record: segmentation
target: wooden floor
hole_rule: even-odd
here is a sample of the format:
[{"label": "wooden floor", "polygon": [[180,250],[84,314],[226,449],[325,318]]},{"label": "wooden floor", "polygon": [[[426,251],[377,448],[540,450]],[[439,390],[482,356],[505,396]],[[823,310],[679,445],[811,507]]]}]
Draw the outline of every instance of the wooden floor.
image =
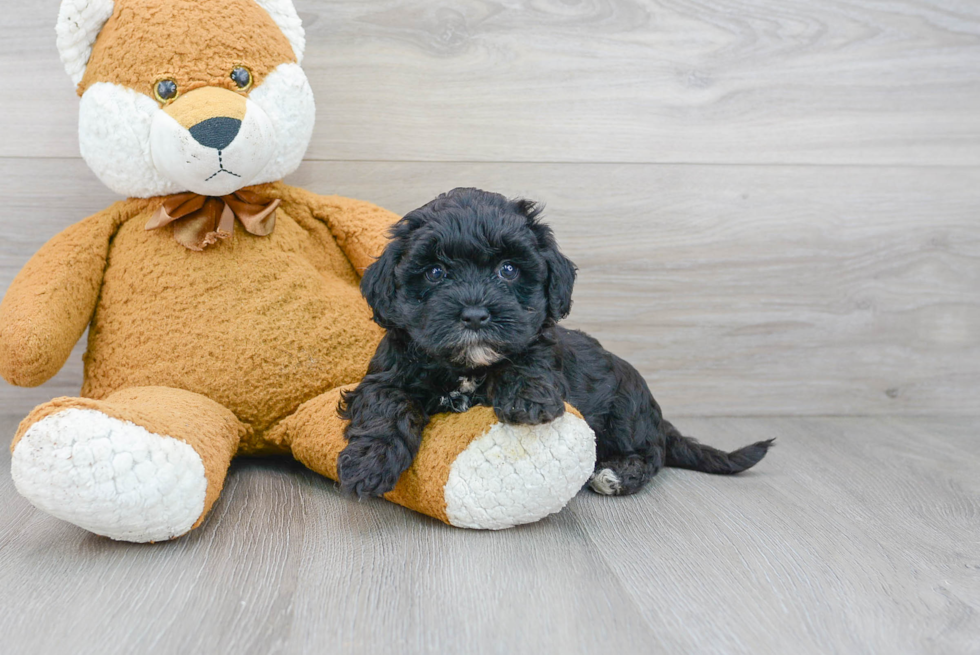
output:
[{"label": "wooden floor", "polygon": [[[731,479],[668,469],[640,496],[616,500],[581,494],[562,513],[537,524],[494,534],[456,530],[384,502],[355,502],[340,496],[333,484],[290,461],[252,460],[236,462],[223,496],[202,529],[174,542],[143,547],[101,539],[35,510],[12,488],[5,448],[0,455],[0,655],[27,653],[776,653],[980,653],[980,3],[964,0],[296,0],[307,30],[306,70],[317,98],[318,123],[305,163],[288,181],[321,192],[366,198],[402,213],[455,186],[476,186],[543,201],[564,250],[581,268],[569,325],[586,329],[642,370],[667,413],[685,431],[724,448],[775,436],[778,445],[756,470]],[[77,100],[53,45],[58,0],[6,3],[0,14],[0,57],[6,88],[0,99],[0,292],[47,238],[116,199],[80,161],[77,138]],[[56,378],[36,390],[0,386],[0,435],[12,436],[18,420],[47,398],[79,393],[82,346]]]},{"label": "wooden floor", "polygon": [[[779,444],[756,470],[734,478],[667,469],[638,497],[606,498],[583,492],[562,513],[534,525],[493,533],[457,530],[382,501],[355,502],[340,496],[334,484],[289,461],[243,460],[234,467],[222,499],[202,528],[181,540],[150,546],[111,542],[38,512],[14,492],[8,475],[0,478],[0,628],[6,653],[313,653],[318,652],[403,653],[976,653],[980,647],[980,439],[973,419],[849,418],[720,418],[684,420],[680,426],[724,447],[775,436]],[[0,424],[9,433],[16,416]]]}]

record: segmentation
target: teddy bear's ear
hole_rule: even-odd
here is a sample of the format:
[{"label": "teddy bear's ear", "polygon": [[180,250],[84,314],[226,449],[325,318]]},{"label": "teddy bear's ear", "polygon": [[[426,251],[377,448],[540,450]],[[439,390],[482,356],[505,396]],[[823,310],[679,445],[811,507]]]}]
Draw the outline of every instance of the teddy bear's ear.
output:
[{"label": "teddy bear's ear", "polygon": [[305,36],[301,21],[293,5],[292,0],[255,0],[258,4],[266,10],[283,33],[291,45],[298,64],[302,63],[305,46]]},{"label": "teddy bear's ear", "polygon": [[104,25],[112,15],[114,7],[113,0],[63,0],[60,8],[56,29],[58,49],[66,71],[76,85],[81,82],[96,38]]}]

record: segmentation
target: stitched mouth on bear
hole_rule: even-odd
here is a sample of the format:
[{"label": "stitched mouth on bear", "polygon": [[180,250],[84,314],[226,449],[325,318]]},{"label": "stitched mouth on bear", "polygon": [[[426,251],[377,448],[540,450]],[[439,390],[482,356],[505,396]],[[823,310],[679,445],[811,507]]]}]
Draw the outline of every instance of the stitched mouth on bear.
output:
[{"label": "stitched mouth on bear", "polygon": [[241,177],[240,175],[224,167],[223,162],[222,155],[222,151],[218,150],[217,152],[219,167],[213,174],[204,179],[205,183],[209,181],[221,173],[226,173],[235,177]]}]

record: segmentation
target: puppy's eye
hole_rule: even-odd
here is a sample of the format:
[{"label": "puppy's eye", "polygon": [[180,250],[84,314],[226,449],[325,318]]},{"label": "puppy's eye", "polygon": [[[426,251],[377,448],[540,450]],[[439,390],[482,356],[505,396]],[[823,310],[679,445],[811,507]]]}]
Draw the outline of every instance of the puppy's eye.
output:
[{"label": "puppy's eye", "polygon": [[520,271],[512,262],[506,261],[500,265],[497,271],[497,275],[502,279],[508,281],[514,281],[519,277]]},{"label": "puppy's eye", "polygon": [[247,68],[241,67],[236,67],[231,72],[230,77],[240,89],[246,89],[252,85],[252,77],[250,72]]},{"label": "puppy's eye", "polygon": [[158,81],[154,88],[154,93],[157,99],[161,102],[166,102],[176,97],[178,89],[175,81],[171,79],[164,79],[159,81]]},{"label": "puppy's eye", "polygon": [[426,279],[430,282],[435,283],[440,281],[446,277],[446,272],[444,268],[438,264],[429,268],[425,273]]}]

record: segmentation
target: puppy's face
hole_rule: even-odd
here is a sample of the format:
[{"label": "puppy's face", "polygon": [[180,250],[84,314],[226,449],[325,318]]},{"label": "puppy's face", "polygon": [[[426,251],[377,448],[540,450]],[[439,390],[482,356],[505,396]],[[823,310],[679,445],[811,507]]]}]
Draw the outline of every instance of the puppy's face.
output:
[{"label": "puppy's face", "polygon": [[455,189],[405,216],[392,230],[392,240],[379,260],[366,270],[361,286],[380,326],[405,330],[417,346],[429,356],[465,367],[487,366],[526,348],[544,326],[566,316],[570,308],[575,266],[559,252],[550,228],[536,220],[538,211],[530,201],[510,201],[503,196],[474,189]]}]

